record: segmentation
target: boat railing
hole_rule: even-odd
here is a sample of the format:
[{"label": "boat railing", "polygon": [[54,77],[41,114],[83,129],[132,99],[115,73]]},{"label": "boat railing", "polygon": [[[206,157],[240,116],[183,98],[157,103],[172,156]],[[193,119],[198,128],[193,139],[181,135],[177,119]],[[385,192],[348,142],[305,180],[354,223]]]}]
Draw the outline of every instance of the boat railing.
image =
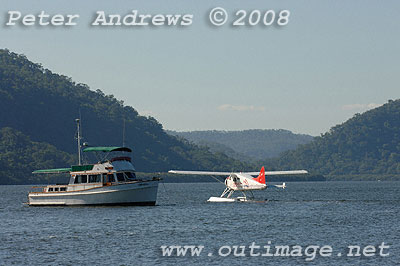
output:
[{"label": "boat railing", "polygon": [[100,183],[92,183],[76,184],[54,185],[38,186],[34,186],[30,188],[33,189],[29,192],[67,192],[85,190],[93,188],[102,187],[104,183],[98,182]]},{"label": "boat railing", "polygon": [[28,192],[46,192],[46,190],[47,186],[32,186],[30,191]]},{"label": "boat railing", "polygon": [[68,191],[77,191],[90,189],[95,188],[102,187],[103,185],[103,183],[99,182],[95,183],[86,183],[74,184],[68,185]]},{"label": "boat railing", "polygon": [[35,186],[31,187],[31,193],[38,193],[43,192],[47,193],[58,192],[72,192],[85,190],[102,187],[105,186],[115,186],[127,184],[141,183],[155,181],[159,181],[160,179],[161,178],[156,178],[146,180],[140,179],[132,180],[121,182],[114,182],[100,183],[102,182],[94,183],[82,183],[78,184],[58,185],[57,185]]}]

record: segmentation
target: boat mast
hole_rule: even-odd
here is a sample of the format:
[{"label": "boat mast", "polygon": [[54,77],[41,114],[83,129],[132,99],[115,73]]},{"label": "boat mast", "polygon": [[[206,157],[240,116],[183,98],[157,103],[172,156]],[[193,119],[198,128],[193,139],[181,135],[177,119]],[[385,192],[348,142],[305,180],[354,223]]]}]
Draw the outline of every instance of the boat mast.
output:
[{"label": "boat mast", "polygon": [[123,120],[123,134],[122,147],[125,147],[125,117]]},{"label": "boat mast", "polygon": [[78,151],[78,165],[81,165],[81,143],[80,126],[80,119],[76,119],[75,121],[77,122],[77,135]]}]

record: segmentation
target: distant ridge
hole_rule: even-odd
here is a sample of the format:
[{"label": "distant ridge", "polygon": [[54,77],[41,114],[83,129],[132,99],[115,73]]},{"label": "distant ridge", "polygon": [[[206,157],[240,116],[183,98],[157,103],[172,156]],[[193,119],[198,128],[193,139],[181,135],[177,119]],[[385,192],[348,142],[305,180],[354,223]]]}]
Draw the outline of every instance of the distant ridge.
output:
[{"label": "distant ridge", "polygon": [[332,127],[330,131],[316,138],[310,144],[302,145],[292,151],[287,151],[277,159],[266,162],[266,163],[283,169],[302,168],[330,176],[343,175],[349,176],[354,175],[390,175],[400,175],[400,99],[397,100],[390,100],[382,106],[363,113],[354,115],[355,116],[343,123]]},{"label": "distant ridge", "polygon": [[235,158],[247,160],[262,159],[276,157],[285,151],[295,149],[298,145],[308,143],[312,141],[313,137],[305,134],[295,134],[288,130],[280,129],[269,129],[265,130],[259,129],[251,129],[253,130],[231,131],[220,131],[216,130],[200,131],[189,131],[183,132],[171,131],[167,131],[169,134],[183,137],[197,144],[210,147],[212,151],[224,152]]}]

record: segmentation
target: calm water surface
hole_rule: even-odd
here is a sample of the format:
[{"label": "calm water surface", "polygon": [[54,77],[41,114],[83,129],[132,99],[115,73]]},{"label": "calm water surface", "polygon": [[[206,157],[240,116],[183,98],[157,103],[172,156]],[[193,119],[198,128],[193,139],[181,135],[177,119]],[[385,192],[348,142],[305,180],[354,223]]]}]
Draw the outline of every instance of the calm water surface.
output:
[{"label": "calm water surface", "polygon": [[[218,183],[160,184],[157,206],[153,207],[29,207],[24,204],[31,186],[0,186],[0,265],[39,265],[74,265],[78,264],[131,265],[269,265],[398,265],[400,261],[400,182],[305,182],[303,183],[289,183],[285,190],[267,190],[256,193],[256,198],[269,200],[261,203],[205,203],[209,196],[218,196],[225,187]],[[330,245],[333,249],[333,257],[317,257],[312,261],[306,261],[304,257],[236,257],[232,255],[221,257],[217,255],[221,246],[243,245],[248,246],[253,242],[261,246],[267,245],[270,240],[271,246],[280,245],[299,245],[305,248],[308,245]],[[205,245],[204,249],[199,257],[162,257],[160,247],[163,245]],[[390,252],[388,257],[346,257],[348,245],[377,246],[384,242],[391,247],[384,252]]]}]

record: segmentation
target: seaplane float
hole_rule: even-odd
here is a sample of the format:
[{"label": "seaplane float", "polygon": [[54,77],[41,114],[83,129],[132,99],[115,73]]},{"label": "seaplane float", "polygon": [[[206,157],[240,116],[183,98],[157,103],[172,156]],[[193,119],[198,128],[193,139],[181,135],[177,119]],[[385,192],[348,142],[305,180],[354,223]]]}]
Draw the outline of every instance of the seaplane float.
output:
[{"label": "seaplane float", "polygon": [[[282,183],[281,185],[266,185],[266,175],[294,175],[305,174],[309,173],[305,170],[277,171],[268,171],[266,172],[263,166],[259,172],[239,172],[235,173],[229,172],[222,172],[200,171],[190,171],[170,170],[169,173],[175,174],[190,175],[194,175],[225,176],[229,176],[225,179],[224,183],[226,187],[221,196],[217,197],[210,197],[206,202],[239,202],[254,201],[254,196],[252,191],[259,190],[263,190],[269,187],[275,187],[284,189],[286,187],[286,183]],[[232,197],[235,192],[241,192],[243,196]]]},{"label": "seaplane float", "polygon": [[[77,119],[78,127],[78,164],[67,168],[36,170],[32,174],[55,174],[68,173],[70,176],[69,183],[65,185],[49,185],[42,187],[34,187],[42,190],[28,193],[28,204],[31,206],[59,206],[82,205],[155,205],[157,197],[159,178],[145,179],[140,179],[136,177],[135,170],[130,157],[125,154],[133,151],[127,147],[89,147],[81,149],[79,129],[79,119]],[[81,159],[81,150],[86,153],[89,152],[105,155],[96,163],[92,164],[82,164]],[[113,157],[109,158],[109,154],[114,154],[119,151],[123,156]]]}]

